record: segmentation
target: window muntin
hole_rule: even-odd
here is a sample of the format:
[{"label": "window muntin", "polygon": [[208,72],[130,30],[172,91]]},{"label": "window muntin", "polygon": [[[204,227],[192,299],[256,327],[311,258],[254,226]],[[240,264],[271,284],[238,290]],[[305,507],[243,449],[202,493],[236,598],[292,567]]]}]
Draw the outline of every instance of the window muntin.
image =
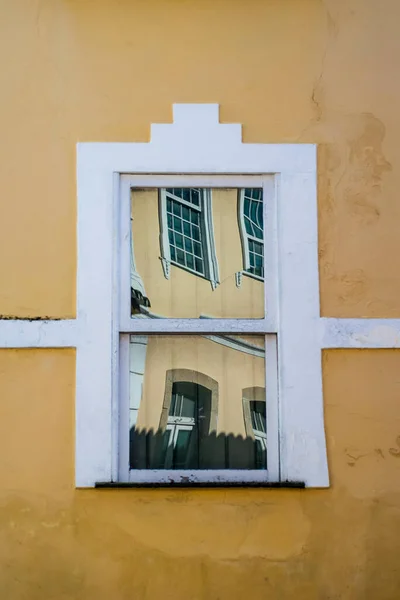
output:
[{"label": "window muntin", "polygon": [[259,188],[244,188],[239,191],[239,223],[241,230],[243,249],[243,255],[244,269],[246,273],[261,279],[264,279],[264,227],[263,204],[263,190]]}]

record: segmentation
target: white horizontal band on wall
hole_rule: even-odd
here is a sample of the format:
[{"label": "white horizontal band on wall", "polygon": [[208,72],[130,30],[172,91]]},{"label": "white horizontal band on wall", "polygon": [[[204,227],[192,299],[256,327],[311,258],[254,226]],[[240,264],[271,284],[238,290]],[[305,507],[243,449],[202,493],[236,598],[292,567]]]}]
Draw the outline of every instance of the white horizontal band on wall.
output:
[{"label": "white horizontal band on wall", "polygon": [[[321,349],[393,349],[400,348],[400,319],[370,318],[331,318],[323,317],[319,319],[320,334],[319,345]],[[23,348],[76,348],[79,344],[79,336],[84,328],[78,319],[58,320],[48,320],[10,319],[0,319],[0,349]],[[149,331],[144,324],[135,330],[140,336],[145,328],[148,333]],[[166,332],[177,333],[177,330],[167,323]],[[218,331],[214,325],[212,329],[205,327],[208,333]],[[233,330],[227,326],[226,331]],[[203,326],[200,332],[204,333]]]},{"label": "white horizontal band on wall", "polygon": [[8,319],[6,320],[0,320],[0,348],[62,348],[77,347],[79,343],[79,324],[78,320],[28,320]]}]

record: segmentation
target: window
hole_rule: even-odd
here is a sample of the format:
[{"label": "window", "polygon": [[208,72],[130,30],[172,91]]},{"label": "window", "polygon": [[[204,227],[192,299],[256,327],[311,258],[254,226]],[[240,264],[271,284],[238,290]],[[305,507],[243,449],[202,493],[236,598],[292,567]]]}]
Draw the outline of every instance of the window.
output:
[{"label": "window", "polygon": [[[240,126],[219,124],[217,105],[176,105],[173,124],[153,126],[150,144],[80,144],[78,148],[78,328],[76,428],[76,481],[78,486],[118,483],[141,485],[302,482],[308,487],[329,485],[323,419],[317,249],[316,148],[310,145],[241,144]],[[243,231],[248,249],[247,274],[239,288],[235,283],[235,269],[242,264]],[[194,230],[183,240],[185,222],[192,224],[191,211],[204,215],[198,241]],[[244,418],[243,398],[246,388],[265,388],[265,399],[248,397],[249,420]],[[243,226],[240,232],[237,218],[238,190],[262,190],[262,195],[243,194]],[[160,199],[171,200],[170,211],[159,211]],[[172,201],[179,203],[182,212],[175,216]],[[262,248],[248,242],[261,243],[260,224],[264,231]],[[168,213],[179,221],[168,227]],[[196,266],[196,259],[203,259],[204,267]],[[201,251],[194,248],[194,241],[201,243]],[[172,246],[178,263],[172,261]],[[221,273],[216,276],[216,258]],[[245,195],[250,204],[244,210]],[[262,204],[262,221],[258,213]]]},{"label": "window", "polygon": [[246,188],[239,191],[239,223],[241,234],[243,250],[243,259],[244,269],[246,273],[261,279],[264,277],[264,247],[263,202],[263,189]]},{"label": "window", "polygon": [[170,408],[166,428],[164,434],[164,443],[162,453],[162,459],[161,463],[164,468],[183,469],[195,469],[199,467],[199,444],[198,415],[200,399],[203,395],[207,395],[206,389],[202,389],[196,384],[189,382],[177,382],[173,384]]},{"label": "window", "polygon": [[[232,180],[210,176],[144,176],[124,175],[120,203],[122,228],[120,254],[122,258],[120,285],[122,300],[130,283],[140,281],[140,296],[127,328],[123,324],[120,330],[120,353],[129,352],[129,382],[121,385],[122,407],[120,411],[121,435],[130,437],[129,459],[120,451],[120,478],[133,483],[143,483],[151,478],[154,482],[179,481],[189,477],[192,482],[232,481],[240,477],[247,481],[266,481],[271,473],[279,471],[278,428],[276,305],[276,270],[274,264],[274,242],[272,234],[275,210],[275,197],[270,176],[239,176]],[[269,275],[262,284],[249,280],[238,289],[235,276],[241,265],[241,245],[237,222],[237,199],[241,189],[258,198],[257,211],[261,210],[260,224],[265,221],[270,240],[265,256],[269,258]],[[242,415],[242,388],[255,386],[268,387],[268,430],[258,437],[246,430]],[[202,285],[209,274],[208,249],[212,240],[214,259],[221,264],[221,282],[217,288]],[[164,256],[172,266],[168,278],[164,277],[157,258],[159,236],[164,242]],[[215,335],[204,335],[198,325],[213,321]],[[182,335],[165,335],[165,325],[172,320],[176,322],[175,330]],[[154,334],[148,331],[144,342],[138,334],[147,320]],[[126,268],[129,236],[131,240],[131,275]],[[206,235],[206,223],[217,223],[215,235]],[[232,326],[243,335],[226,335]],[[127,304],[121,305],[121,317],[126,316]],[[128,375],[126,371],[120,374],[122,380]]]},{"label": "window", "polygon": [[254,451],[254,468],[259,469],[264,468],[267,463],[267,437],[265,389],[260,387],[253,388],[248,388],[243,390],[243,410],[247,436],[248,435],[253,438],[255,442]]},{"label": "window", "polygon": [[211,281],[212,288],[218,284],[218,270],[215,252],[212,222],[211,193],[209,189],[182,188],[160,188],[160,195],[161,251],[165,277],[169,278],[171,264],[179,266]]}]

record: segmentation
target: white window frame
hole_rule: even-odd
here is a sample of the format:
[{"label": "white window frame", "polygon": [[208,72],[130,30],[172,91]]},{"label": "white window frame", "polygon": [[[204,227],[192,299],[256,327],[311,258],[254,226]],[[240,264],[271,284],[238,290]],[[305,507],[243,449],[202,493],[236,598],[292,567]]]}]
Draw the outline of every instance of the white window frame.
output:
[{"label": "white window frame", "polygon": [[[145,484],[151,482],[161,483],[186,481],[197,482],[257,482],[278,481],[280,476],[277,353],[277,276],[276,255],[276,194],[275,177],[271,175],[234,175],[230,176],[204,175],[124,175],[120,177],[119,212],[120,225],[118,254],[119,260],[119,325],[114,321],[115,337],[119,339],[118,353],[120,357],[119,390],[119,420],[118,481]],[[129,451],[128,444],[129,426],[133,423],[129,419],[130,410],[129,403],[130,391],[129,370],[128,366],[131,362],[130,348],[134,348],[129,334],[138,334],[139,344],[143,333],[168,334],[179,332],[187,334],[227,333],[246,334],[257,333],[265,336],[265,349],[261,353],[266,358],[265,385],[269,400],[267,404],[268,442],[268,470],[227,469],[221,470],[171,470],[129,469]],[[265,268],[268,275],[264,281],[265,314],[263,319],[165,319],[163,315],[157,315],[158,319],[147,319],[140,315],[131,316],[129,298],[130,294],[129,287],[131,258],[129,253],[134,252],[134,240],[130,242],[130,201],[132,188],[161,189],[165,187],[198,187],[208,190],[222,188],[258,187],[263,189],[264,197],[269,199],[263,203],[264,213],[264,239],[266,247],[265,254]],[[213,341],[232,346],[232,341],[216,336],[212,336]],[[140,371],[144,373],[144,364]]]},{"label": "white window frame", "polygon": [[265,277],[261,277],[249,271],[250,267],[250,258],[249,239],[258,243],[262,243],[263,247],[264,255],[265,256],[264,242],[259,239],[252,236],[247,233],[244,217],[244,189],[240,189],[239,194],[238,211],[238,215],[239,227],[241,239],[242,246],[243,264],[243,269],[242,273],[257,280],[263,281]]},{"label": "white window frame", "polygon": [[[120,364],[118,330],[129,332],[133,321],[135,334],[158,332],[154,319],[131,319],[120,313],[118,294],[119,268],[118,244],[119,228],[117,209],[122,173],[165,175],[164,185],[169,187],[168,176],[178,173],[189,175],[219,174],[227,178],[228,186],[235,186],[235,175],[272,174],[277,196],[279,240],[277,249],[279,269],[278,312],[268,307],[267,317],[262,320],[251,320],[246,331],[267,334],[274,330],[278,336],[279,368],[279,473],[270,473],[271,481],[303,481],[306,486],[324,487],[329,484],[324,430],[319,332],[319,299],[317,247],[316,146],[307,144],[279,145],[241,143],[241,125],[219,123],[218,105],[173,105],[173,124],[152,125],[150,143],[78,143],[78,318],[81,338],[77,359],[76,436],[76,484],[87,488],[99,482],[119,481],[118,454],[123,450],[119,444],[119,386],[118,375]],[[196,324],[197,333],[221,333],[219,320],[200,319]],[[183,331],[189,326],[185,319],[167,319],[163,325],[165,334]],[[228,319],[224,321],[224,333],[243,333],[239,321]],[[120,300],[127,307],[122,294]]]},{"label": "white window frame", "polygon": [[175,265],[179,268],[186,270],[195,275],[209,280],[213,290],[220,283],[218,265],[215,249],[213,222],[212,213],[212,194],[211,190],[202,188],[200,191],[200,207],[194,207],[181,198],[172,196],[171,198],[190,208],[199,212],[201,223],[200,227],[203,238],[201,241],[205,265],[205,271],[204,275],[177,262],[171,260],[170,245],[168,234],[167,215],[167,195],[166,188],[160,188],[159,206],[160,222],[160,235],[161,259],[164,275],[166,279],[170,279],[171,266]]}]

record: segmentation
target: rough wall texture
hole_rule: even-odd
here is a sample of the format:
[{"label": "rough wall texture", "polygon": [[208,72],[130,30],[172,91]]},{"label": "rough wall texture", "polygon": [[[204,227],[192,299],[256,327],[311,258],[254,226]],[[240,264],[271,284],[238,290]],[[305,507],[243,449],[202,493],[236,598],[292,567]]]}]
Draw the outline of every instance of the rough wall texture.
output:
[{"label": "rough wall texture", "polygon": [[[148,139],[149,123],[171,120],[171,102],[220,102],[223,122],[244,122],[244,141],[320,143],[320,254],[322,311],[325,316],[400,316],[400,277],[396,259],[400,250],[398,194],[400,163],[398,106],[400,91],[397,69],[400,39],[397,33],[400,8],[397,0],[257,0],[231,2],[227,0],[1,0],[0,44],[2,60],[0,175],[3,202],[0,223],[0,313],[4,315],[69,317],[74,315],[75,237],[75,145],[77,141],[140,141]],[[65,350],[19,351],[0,351],[0,596],[11,600],[167,598],[222,599],[260,598],[337,600],[398,600],[400,585],[397,556],[400,549],[400,421],[397,409],[400,360],[399,351],[332,351],[324,354],[324,390],[332,488],[327,491],[216,490],[202,491],[75,491],[73,487],[74,405],[74,352]]]}]

